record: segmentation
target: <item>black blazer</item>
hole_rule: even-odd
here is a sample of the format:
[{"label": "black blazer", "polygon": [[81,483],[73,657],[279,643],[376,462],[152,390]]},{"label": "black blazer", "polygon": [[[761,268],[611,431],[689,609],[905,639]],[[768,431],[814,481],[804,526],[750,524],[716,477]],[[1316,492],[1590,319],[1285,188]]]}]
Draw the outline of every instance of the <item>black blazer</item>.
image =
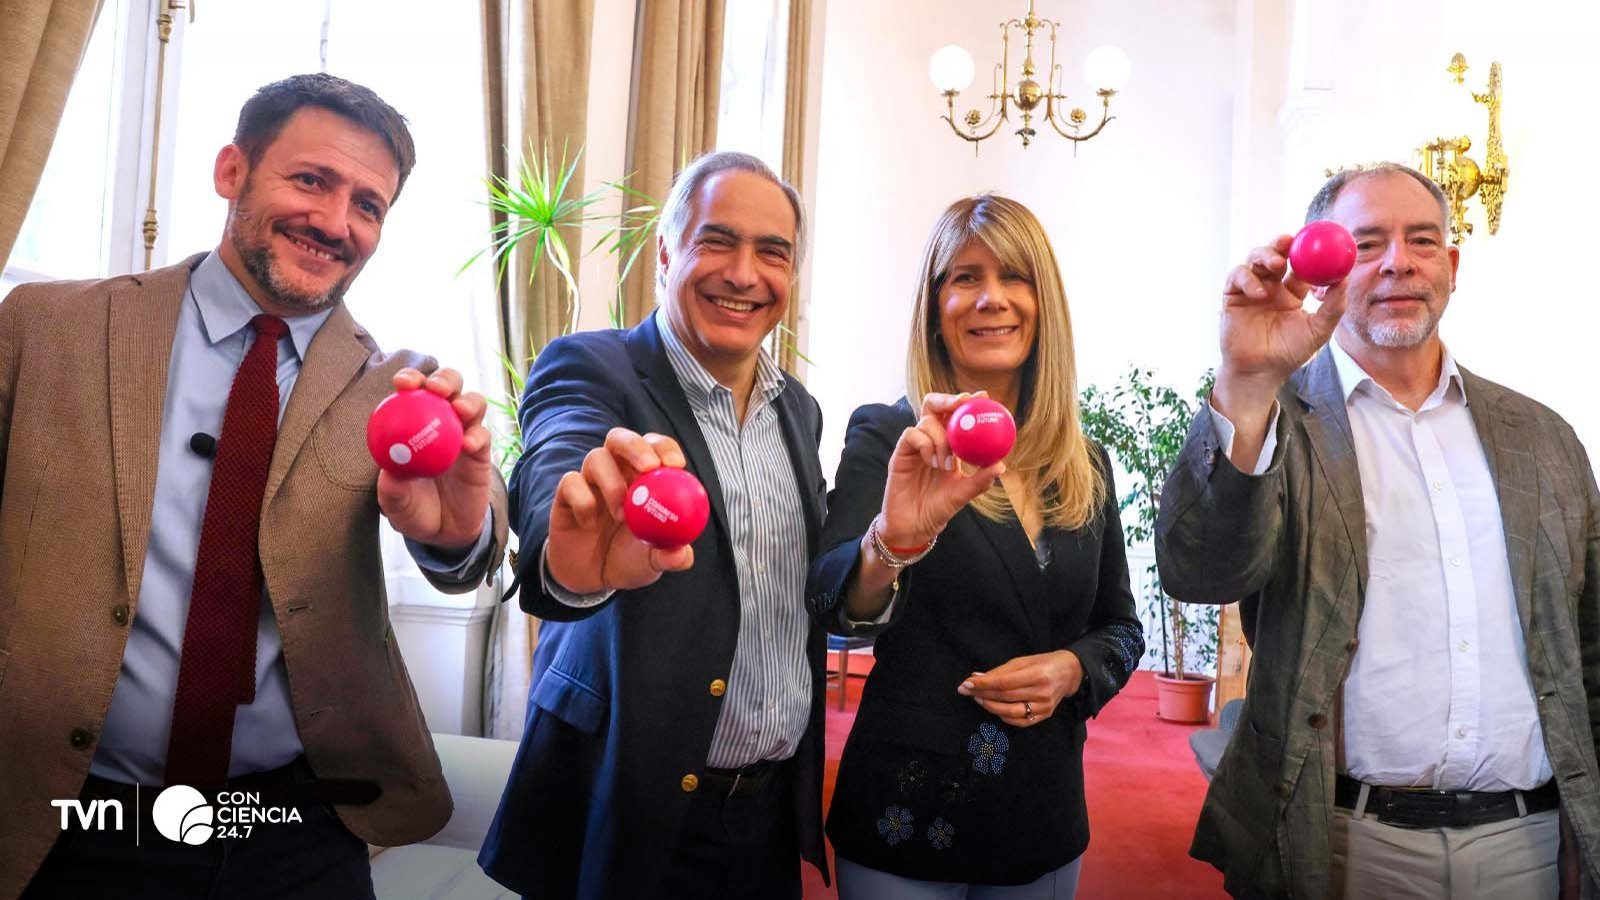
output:
[{"label": "black blazer", "polygon": [[[909,878],[1002,885],[1025,884],[1077,858],[1087,846],[1089,832],[1081,779],[1085,723],[1126,683],[1144,650],[1142,626],[1135,612],[1109,460],[1101,450],[1108,495],[1102,513],[1079,531],[1044,530],[1052,554],[1043,571],[1020,524],[991,522],[969,508],[955,515],[926,559],[905,570],[894,616],[875,644],[876,659],[842,761],[826,829],[838,854],[860,864]],[[838,608],[857,561],[859,541],[881,506],[888,461],[901,432],[917,420],[904,398],[893,406],[869,405],[856,410],[850,422],[821,543],[825,550],[813,563],[807,594],[817,613],[839,623]],[[972,671],[986,671],[1015,657],[1071,649],[1084,663],[1084,686],[1049,719],[1025,729],[1006,725],[955,689]]]},{"label": "black blazer", "polygon": [[[632,330],[590,332],[558,338],[540,353],[519,407],[525,448],[511,479],[511,522],[521,539],[520,598],[523,609],[543,619],[534,658],[528,722],[504,795],[478,861],[489,875],[517,892],[541,898],[653,897],[689,807],[683,777],[703,770],[722,702],[709,685],[730,675],[740,619],[739,593],[726,513],[713,459],[673,370],[653,315]],[[605,603],[587,609],[570,608],[543,591],[538,567],[556,485],[615,426],[674,436],[710,495],[712,514],[706,530],[694,543],[695,565],[639,590],[618,592]],[[821,812],[825,632],[814,624],[806,646],[814,683],[810,720],[795,754],[792,804],[802,857],[825,872]],[[822,419],[816,401],[789,377],[776,403],[788,453],[802,495],[809,549],[816,549],[827,489],[817,454]]]}]

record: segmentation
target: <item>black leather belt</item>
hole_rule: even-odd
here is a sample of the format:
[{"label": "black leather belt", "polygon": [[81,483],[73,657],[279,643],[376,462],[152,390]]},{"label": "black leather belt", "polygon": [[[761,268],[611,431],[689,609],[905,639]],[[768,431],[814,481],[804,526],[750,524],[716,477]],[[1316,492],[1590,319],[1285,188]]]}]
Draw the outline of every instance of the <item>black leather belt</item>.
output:
[{"label": "black leather belt", "polygon": [[[1407,828],[1466,827],[1502,821],[1529,814],[1555,809],[1559,806],[1559,794],[1553,780],[1531,790],[1495,792],[1449,791],[1371,786],[1363,812],[1375,815],[1381,823]],[[1354,810],[1360,794],[1361,782],[1342,774],[1337,776],[1335,802],[1338,807]],[[1522,796],[1523,808],[1519,809],[1517,797]]]},{"label": "black leather belt", "polygon": [[[291,805],[326,803],[344,805],[369,805],[381,795],[381,787],[375,782],[366,780],[317,778],[304,758],[300,757],[286,766],[263,772],[246,774],[229,779],[226,785],[200,788],[206,794],[221,790],[259,793],[264,801],[274,801]],[[81,794],[86,798],[115,799],[131,805],[137,797],[147,808],[162,790],[162,786],[128,784],[91,775],[86,778]]]},{"label": "black leather belt", "polygon": [[767,760],[734,769],[708,767],[703,770],[700,779],[700,788],[722,797],[744,797],[757,793],[786,771],[789,761]]}]

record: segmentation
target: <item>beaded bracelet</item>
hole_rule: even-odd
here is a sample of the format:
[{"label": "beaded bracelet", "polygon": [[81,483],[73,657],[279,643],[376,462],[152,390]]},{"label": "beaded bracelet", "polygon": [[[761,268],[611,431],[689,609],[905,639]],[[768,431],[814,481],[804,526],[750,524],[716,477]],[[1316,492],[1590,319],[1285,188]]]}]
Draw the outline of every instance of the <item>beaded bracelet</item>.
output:
[{"label": "beaded bracelet", "polygon": [[907,556],[890,549],[883,540],[879,528],[879,517],[875,517],[869,528],[869,535],[875,551],[884,564],[892,569],[899,570],[916,563],[925,557],[932,551],[938,540],[937,534],[924,546],[913,551]]}]

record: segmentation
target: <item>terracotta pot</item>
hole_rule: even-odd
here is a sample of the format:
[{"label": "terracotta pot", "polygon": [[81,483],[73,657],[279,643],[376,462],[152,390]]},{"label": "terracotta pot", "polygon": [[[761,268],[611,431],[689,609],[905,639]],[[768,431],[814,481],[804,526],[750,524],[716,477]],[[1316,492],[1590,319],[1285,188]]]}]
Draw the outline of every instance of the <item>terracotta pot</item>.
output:
[{"label": "terracotta pot", "polygon": [[1154,675],[1158,688],[1158,718],[1176,723],[1206,723],[1209,719],[1210,695],[1215,680],[1212,676],[1187,675],[1181,680],[1162,673]]}]

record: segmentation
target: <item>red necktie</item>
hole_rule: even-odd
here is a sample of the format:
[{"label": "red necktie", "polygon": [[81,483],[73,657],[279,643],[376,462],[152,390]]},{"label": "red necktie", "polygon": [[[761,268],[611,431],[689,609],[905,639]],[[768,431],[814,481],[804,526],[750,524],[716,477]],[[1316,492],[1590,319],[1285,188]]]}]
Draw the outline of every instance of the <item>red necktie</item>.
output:
[{"label": "red necktie", "polygon": [[166,783],[218,787],[227,780],[236,707],[254,700],[257,626],[262,587],[258,545],[261,506],[276,437],[280,398],[277,380],[277,342],[288,330],[283,319],[259,314],[250,321],[256,335],[239,368],[231,386],[206,503],[183,644],[166,764]]}]

